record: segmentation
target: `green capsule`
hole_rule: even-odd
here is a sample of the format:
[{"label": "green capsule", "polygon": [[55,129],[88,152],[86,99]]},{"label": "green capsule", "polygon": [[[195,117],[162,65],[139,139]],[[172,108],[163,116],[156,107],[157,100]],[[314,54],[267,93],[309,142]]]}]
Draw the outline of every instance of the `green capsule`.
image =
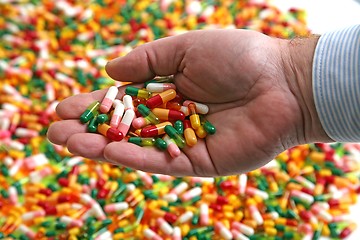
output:
[{"label": "green capsule", "polygon": [[181,120],[177,120],[176,122],[175,120],[174,127],[178,133],[182,135],[184,132],[184,125],[182,121]]},{"label": "green capsule", "polygon": [[95,116],[98,112],[99,106],[100,106],[100,102],[98,101],[94,101],[96,102],[91,103],[88,108],[84,111],[80,117],[80,121],[81,123],[85,123],[89,121],[91,119],[95,117]]},{"label": "green capsule", "polygon": [[[192,219],[191,222],[193,225],[197,225],[199,221],[199,214],[194,214]],[[191,236],[190,233],[190,231],[188,235]],[[196,234],[196,233],[197,232],[193,233]],[[198,229],[193,229],[196,230]]]},{"label": "green capsule", "polygon": [[157,138],[155,141],[155,145],[158,149],[163,150],[163,151],[167,149],[167,145],[166,141],[165,141],[161,138]]},{"label": "green capsule", "polygon": [[1,189],[0,191],[0,195],[1,194],[4,199],[5,197],[5,199],[9,197],[9,194],[8,193],[5,189]]},{"label": "green capsule", "polygon": [[51,231],[47,231],[45,234],[46,237],[53,237],[57,235],[57,232],[53,230],[49,230]]},{"label": "green capsule", "polygon": [[216,129],[215,126],[208,121],[204,119],[202,123],[205,130],[208,134],[212,135],[216,133]]},{"label": "green capsule", "polygon": [[131,96],[135,96],[140,98],[147,99],[151,97],[151,92],[147,91],[148,90],[141,89],[134,87],[128,86],[127,88],[126,86],[125,93]]},{"label": "green capsule", "polygon": [[91,119],[87,127],[88,132],[92,133],[96,133],[97,131],[98,124],[97,121],[97,117],[95,117]]},{"label": "green capsule", "polygon": [[175,128],[170,125],[166,125],[168,126],[165,126],[165,131],[169,136],[169,137],[173,139],[178,147],[182,148],[184,147],[186,143],[183,137],[177,132]]},{"label": "green capsule", "polygon": [[106,219],[101,222],[101,227],[100,228],[106,227],[107,226],[111,224],[112,224],[112,220],[110,219]]},{"label": "green capsule", "polygon": [[135,144],[139,146],[154,146],[155,144],[155,139],[153,138],[148,138],[134,137],[130,137],[128,140],[128,142]]},{"label": "green capsule", "polygon": [[5,166],[7,165],[1,165],[1,173],[5,176],[9,176],[9,171],[7,167]]},{"label": "green capsule", "polygon": [[66,223],[62,222],[58,222],[55,224],[55,228],[58,230],[66,229],[67,225]]},{"label": "green capsule", "polygon": [[109,118],[107,114],[100,114],[96,117],[96,121],[99,125],[100,124],[107,122],[109,119]]},{"label": "green capsule", "polygon": [[139,104],[137,108],[137,109],[142,116],[148,119],[151,123],[155,125],[160,123],[160,121],[158,117],[152,112],[151,111],[150,109],[143,104]]}]

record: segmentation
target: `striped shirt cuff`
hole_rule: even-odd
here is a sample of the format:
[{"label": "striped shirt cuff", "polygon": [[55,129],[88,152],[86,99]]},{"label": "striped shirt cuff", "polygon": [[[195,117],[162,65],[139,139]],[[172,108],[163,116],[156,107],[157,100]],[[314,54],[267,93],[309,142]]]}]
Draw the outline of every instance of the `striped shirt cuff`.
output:
[{"label": "striped shirt cuff", "polygon": [[340,142],[360,142],[360,25],[356,25],[338,31],[330,32],[323,34],[320,38],[316,47],[313,62],[313,70],[312,74],[313,84],[313,91],[316,109],[322,125],[327,135],[335,141]]}]

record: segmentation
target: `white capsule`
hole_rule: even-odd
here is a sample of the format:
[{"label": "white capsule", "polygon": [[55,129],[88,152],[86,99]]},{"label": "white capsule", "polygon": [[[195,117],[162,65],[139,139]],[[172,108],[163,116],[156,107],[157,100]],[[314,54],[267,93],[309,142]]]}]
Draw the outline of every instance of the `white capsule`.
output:
[{"label": "white capsule", "polygon": [[159,235],[149,228],[148,228],[144,230],[143,233],[145,237],[146,238],[152,240],[163,240],[163,238],[159,236]]},{"label": "white capsule", "polygon": [[178,219],[178,222],[181,224],[185,223],[189,221],[193,218],[194,214],[192,211],[187,211],[181,215]]},{"label": "white capsule", "polygon": [[162,218],[161,217],[157,219],[157,223],[162,231],[167,235],[171,235],[173,233],[173,229],[171,225],[166,221]]},{"label": "white capsule", "polygon": [[49,163],[48,158],[44,155],[46,154],[41,153],[39,154],[38,154],[28,157],[24,159],[24,162],[26,166],[29,170],[32,170],[39,166],[44,165]]},{"label": "white capsule", "polygon": [[309,204],[312,204],[314,201],[314,197],[308,194],[298,190],[292,190],[291,193],[291,195],[299,198],[303,201],[304,201]]},{"label": "white capsule", "polygon": [[114,203],[105,205],[104,208],[105,212],[110,213],[114,212],[121,211],[125,210],[129,208],[129,204],[126,202],[117,202],[119,203]]},{"label": "white capsule", "polygon": [[269,197],[268,193],[252,187],[247,187],[246,192],[247,194],[259,197],[265,200],[267,200]]},{"label": "white capsule", "polygon": [[181,234],[181,230],[180,227],[176,226],[175,228],[174,226],[174,230],[172,235],[171,240],[181,240],[182,238]]},{"label": "white capsule", "polygon": [[45,216],[45,211],[42,209],[38,210],[25,213],[24,213],[21,217],[23,221],[27,221],[38,217],[42,217]]},{"label": "white capsule", "polygon": [[202,191],[203,190],[199,187],[195,187],[186,192],[181,196],[181,200],[183,201],[187,201],[193,198],[201,195]]},{"label": "white capsule", "polygon": [[168,202],[176,202],[178,200],[178,196],[174,193],[170,193],[165,195],[161,198]]},{"label": "white capsule", "polygon": [[147,90],[154,93],[158,93],[163,92],[170,89],[174,89],[175,90],[176,88],[175,84],[171,83],[150,83],[146,86],[146,90]]},{"label": "white capsule", "polygon": [[9,172],[8,170],[10,176],[14,176],[19,170],[21,166],[22,167],[24,163],[24,160],[22,159],[18,159],[18,161],[17,159],[11,167],[10,166]]},{"label": "white capsule", "polygon": [[237,240],[249,240],[249,238],[245,236],[245,235],[238,231],[234,229],[232,230],[231,231],[231,232],[233,236],[234,239]]},{"label": "white capsule", "polygon": [[207,226],[209,223],[210,218],[209,217],[209,208],[207,204],[206,203],[202,203],[200,206],[200,225],[205,226]]},{"label": "white capsule", "polygon": [[96,202],[97,203],[92,206],[92,210],[96,218],[98,218],[98,220],[102,220],[101,221],[106,219],[106,216],[103,210],[100,205]]},{"label": "white capsule", "polygon": [[261,214],[258,209],[255,205],[250,205],[248,206],[250,213],[251,217],[255,220],[258,225],[262,225],[263,223],[263,219]]},{"label": "white capsule", "polygon": [[38,136],[38,132],[37,131],[25,128],[17,128],[15,132],[15,136],[22,138],[23,137],[36,137]]},{"label": "white capsule", "polygon": [[188,184],[186,182],[182,182],[180,183],[173,188],[170,192],[170,193],[174,193],[178,195],[179,195],[184,192],[184,191],[188,189]]},{"label": "white capsule", "polygon": [[121,133],[125,136],[126,136],[128,132],[133,120],[135,117],[135,112],[131,109],[127,109],[129,110],[126,110],[124,115],[120,123],[118,128]]},{"label": "white capsule", "polygon": [[31,229],[25,225],[24,224],[20,224],[17,229],[20,232],[24,234],[30,239],[35,239],[36,235],[36,233]]},{"label": "white capsule", "polygon": [[132,97],[129,95],[124,95],[123,99],[123,103],[125,108],[125,111],[129,109],[135,110],[134,109],[134,107]]},{"label": "white capsule", "polygon": [[125,107],[121,100],[117,99],[115,99],[113,103],[114,108],[115,108],[110,122],[110,126],[116,128],[118,127],[121,120],[123,116]]},{"label": "white capsule", "polygon": [[118,88],[114,86],[111,86],[108,90],[104,98],[101,103],[99,110],[103,113],[107,113],[109,111],[112,106],[115,99],[118,93]]},{"label": "white capsule", "polygon": [[234,221],[233,223],[232,221],[231,228],[235,229],[248,236],[249,236],[253,235],[255,231],[254,230],[254,229],[249,226],[239,222]]},{"label": "white capsule", "polygon": [[10,202],[15,205],[19,204],[18,203],[18,194],[16,188],[14,186],[10,186],[8,190],[9,198]]},{"label": "white capsule", "polygon": [[84,158],[79,156],[75,156],[77,157],[73,157],[67,160],[66,164],[68,167],[72,167],[78,164],[83,162]]},{"label": "white capsule", "polygon": [[61,216],[59,220],[59,221],[64,223],[70,227],[81,227],[83,226],[83,222],[81,220],[70,218],[72,217],[66,216]]},{"label": "white capsule", "polygon": [[247,184],[247,175],[245,174],[241,174],[240,176],[239,174],[238,183],[238,187],[239,193],[241,196],[245,196],[245,192]]},{"label": "white capsule", "polygon": [[314,190],[315,188],[315,184],[308,180],[302,176],[299,175],[295,177],[296,182],[297,181],[305,187],[309,189]]},{"label": "white capsule", "polygon": [[196,112],[199,114],[207,114],[209,111],[209,107],[207,105],[200,103],[188,100],[185,100],[183,104],[184,106],[188,106],[190,103],[194,103],[196,107]]},{"label": "white capsule", "polygon": [[184,116],[187,116],[189,115],[189,111],[188,107],[184,106],[181,106],[180,110],[178,110],[182,112],[186,115]]},{"label": "white capsule", "polygon": [[232,234],[229,229],[228,229],[219,221],[218,220],[215,224],[215,228],[219,233],[219,234],[223,239],[227,240],[231,240],[232,238]]}]

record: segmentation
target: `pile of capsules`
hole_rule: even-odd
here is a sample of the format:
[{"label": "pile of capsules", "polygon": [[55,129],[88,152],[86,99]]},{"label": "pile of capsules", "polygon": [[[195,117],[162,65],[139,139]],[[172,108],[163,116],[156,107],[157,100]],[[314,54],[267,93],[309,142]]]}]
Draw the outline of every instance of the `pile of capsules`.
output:
[{"label": "pile of capsules", "polygon": [[226,0],[163,0],[159,1],[141,0],[95,0],[89,1],[41,0],[21,1],[1,0],[0,8],[0,239],[72,240],[145,239],[183,240],[238,239],[245,240],[318,239],[322,236],[338,239],[356,236],[356,218],[350,218],[350,212],[360,192],[360,149],[359,144],[340,143],[328,144],[313,144],[297,146],[282,153],[264,167],[245,174],[215,178],[179,177],[148,173],[120,166],[115,166],[71,155],[64,146],[52,145],[45,136],[50,123],[58,120],[54,109],[61,100],[78,93],[108,88],[117,84],[107,76],[104,67],[107,61],[126,54],[136,46],[149,41],[195,29],[232,28],[246,28],[283,38],[309,35],[303,11],[298,8],[283,12],[265,1],[253,0],[230,1]]},{"label": "pile of capsules", "polygon": [[[216,130],[214,126],[203,117],[208,113],[209,109],[207,105],[189,100],[182,101],[181,97],[175,92],[176,86],[171,81],[172,77],[161,77],[145,83],[145,90],[131,86],[126,87],[122,101],[116,98],[118,92],[118,88],[114,86],[110,87],[101,103],[98,101],[92,102],[79,118],[82,123],[89,123],[87,128],[89,132],[98,132],[113,141],[121,141],[124,137],[128,136],[127,141],[142,146],[155,146],[161,150],[168,150],[169,154],[174,158],[180,155],[180,149],[187,145],[191,147],[197,144],[197,138],[204,138],[209,134],[215,134]],[[189,119],[185,118],[189,115]]]}]

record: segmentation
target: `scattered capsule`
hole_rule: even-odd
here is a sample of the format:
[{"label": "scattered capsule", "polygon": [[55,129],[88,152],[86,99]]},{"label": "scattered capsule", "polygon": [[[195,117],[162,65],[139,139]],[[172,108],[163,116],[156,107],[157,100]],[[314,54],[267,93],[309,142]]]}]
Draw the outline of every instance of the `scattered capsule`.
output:
[{"label": "scattered capsule", "polygon": [[183,148],[185,145],[185,141],[181,135],[175,130],[175,128],[170,125],[166,125],[164,129],[168,136],[174,140],[176,144],[179,148]]},{"label": "scattered capsule", "polygon": [[144,105],[143,104],[139,104],[137,108],[141,115],[149,120],[152,124],[156,124],[160,123],[160,121],[157,115],[155,114],[148,108]]},{"label": "scattered capsule", "polygon": [[97,113],[98,110],[100,105],[100,102],[96,101],[89,105],[89,106],[82,114],[80,117],[80,119],[81,123],[85,123],[89,121],[90,119],[94,118]]},{"label": "scattered capsule", "polygon": [[190,121],[188,120],[184,120],[184,135],[186,142],[187,145],[189,146],[193,146],[197,144],[197,139],[196,135],[194,131],[191,127]]},{"label": "scattered capsule", "polygon": [[201,125],[200,118],[198,114],[197,115],[196,106],[194,103],[189,103],[188,107],[190,115],[190,119],[191,125],[194,130],[198,129]]},{"label": "scattered capsule", "polygon": [[212,124],[207,120],[203,117],[199,118],[201,119],[201,123],[204,129],[208,134],[212,135],[216,133],[216,129],[214,125]]},{"label": "scattered capsule", "polygon": [[151,109],[161,105],[175,98],[176,97],[176,93],[175,90],[171,89],[169,89],[150,98],[146,101],[146,106],[150,108]]},{"label": "scattered capsule", "polygon": [[111,118],[110,125],[112,127],[118,128],[116,127],[118,127],[124,113],[124,109],[125,109],[124,105],[119,99],[115,99],[113,104],[115,108]]},{"label": "scattered capsule", "polygon": [[104,123],[99,125],[97,130],[99,133],[113,141],[121,141],[123,139],[124,135],[120,130],[112,127]]},{"label": "scattered capsule", "polygon": [[204,115],[208,113],[209,111],[209,107],[207,105],[200,103],[189,100],[187,100],[183,102],[184,107],[185,106],[189,106],[190,102],[191,103],[195,104],[196,110],[198,114],[202,114]]},{"label": "scattered capsule", "polygon": [[126,110],[124,115],[120,123],[118,128],[120,132],[122,132],[123,135],[126,135],[128,132],[133,120],[135,116],[135,112],[131,109],[127,109],[129,110]]},{"label": "scattered capsule", "polygon": [[163,140],[166,142],[167,146],[167,150],[172,158],[174,158],[178,157],[181,153],[180,149],[179,148],[175,142],[167,135],[166,134],[163,138]]},{"label": "scattered capsule", "polygon": [[139,146],[154,146],[155,144],[155,139],[153,138],[148,137],[150,138],[133,137],[130,137],[128,140],[128,142],[135,144]]},{"label": "scattered capsule", "polygon": [[185,118],[185,114],[180,111],[169,109],[157,108],[153,108],[152,111],[160,120],[167,121],[174,121],[179,120],[183,121]]},{"label": "scattered capsule", "polygon": [[167,144],[163,139],[159,138],[158,137],[155,141],[155,146],[160,150],[166,150],[167,148]]},{"label": "scattered capsule", "polygon": [[136,88],[136,87],[129,86],[125,88],[125,93],[131,96],[135,96],[141,98],[146,99],[150,98],[151,94],[151,92],[143,89]]},{"label": "scattered capsule", "polygon": [[165,132],[165,127],[168,125],[172,126],[173,125],[169,122],[165,122],[154,125],[151,125],[147,126],[142,129],[141,128],[140,135],[143,137],[155,137],[161,135],[163,135]]},{"label": "scattered capsule", "polygon": [[174,127],[178,133],[182,135],[184,132],[184,124],[181,120],[177,120],[176,122],[175,120]]},{"label": "scattered capsule", "polygon": [[176,88],[175,84],[171,83],[149,83],[148,85],[147,83],[146,90],[153,92],[160,93],[170,89],[172,89],[176,90]]},{"label": "scattered capsule", "polygon": [[111,86],[108,90],[104,98],[101,103],[100,107],[100,111],[103,113],[107,113],[110,109],[111,108],[116,97],[118,93],[118,88],[114,86]]},{"label": "scattered capsule", "polygon": [[140,129],[152,123],[150,121],[148,118],[141,117],[137,117],[139,118],[135,118],[132,123],[132,126],[136,129]]}]

